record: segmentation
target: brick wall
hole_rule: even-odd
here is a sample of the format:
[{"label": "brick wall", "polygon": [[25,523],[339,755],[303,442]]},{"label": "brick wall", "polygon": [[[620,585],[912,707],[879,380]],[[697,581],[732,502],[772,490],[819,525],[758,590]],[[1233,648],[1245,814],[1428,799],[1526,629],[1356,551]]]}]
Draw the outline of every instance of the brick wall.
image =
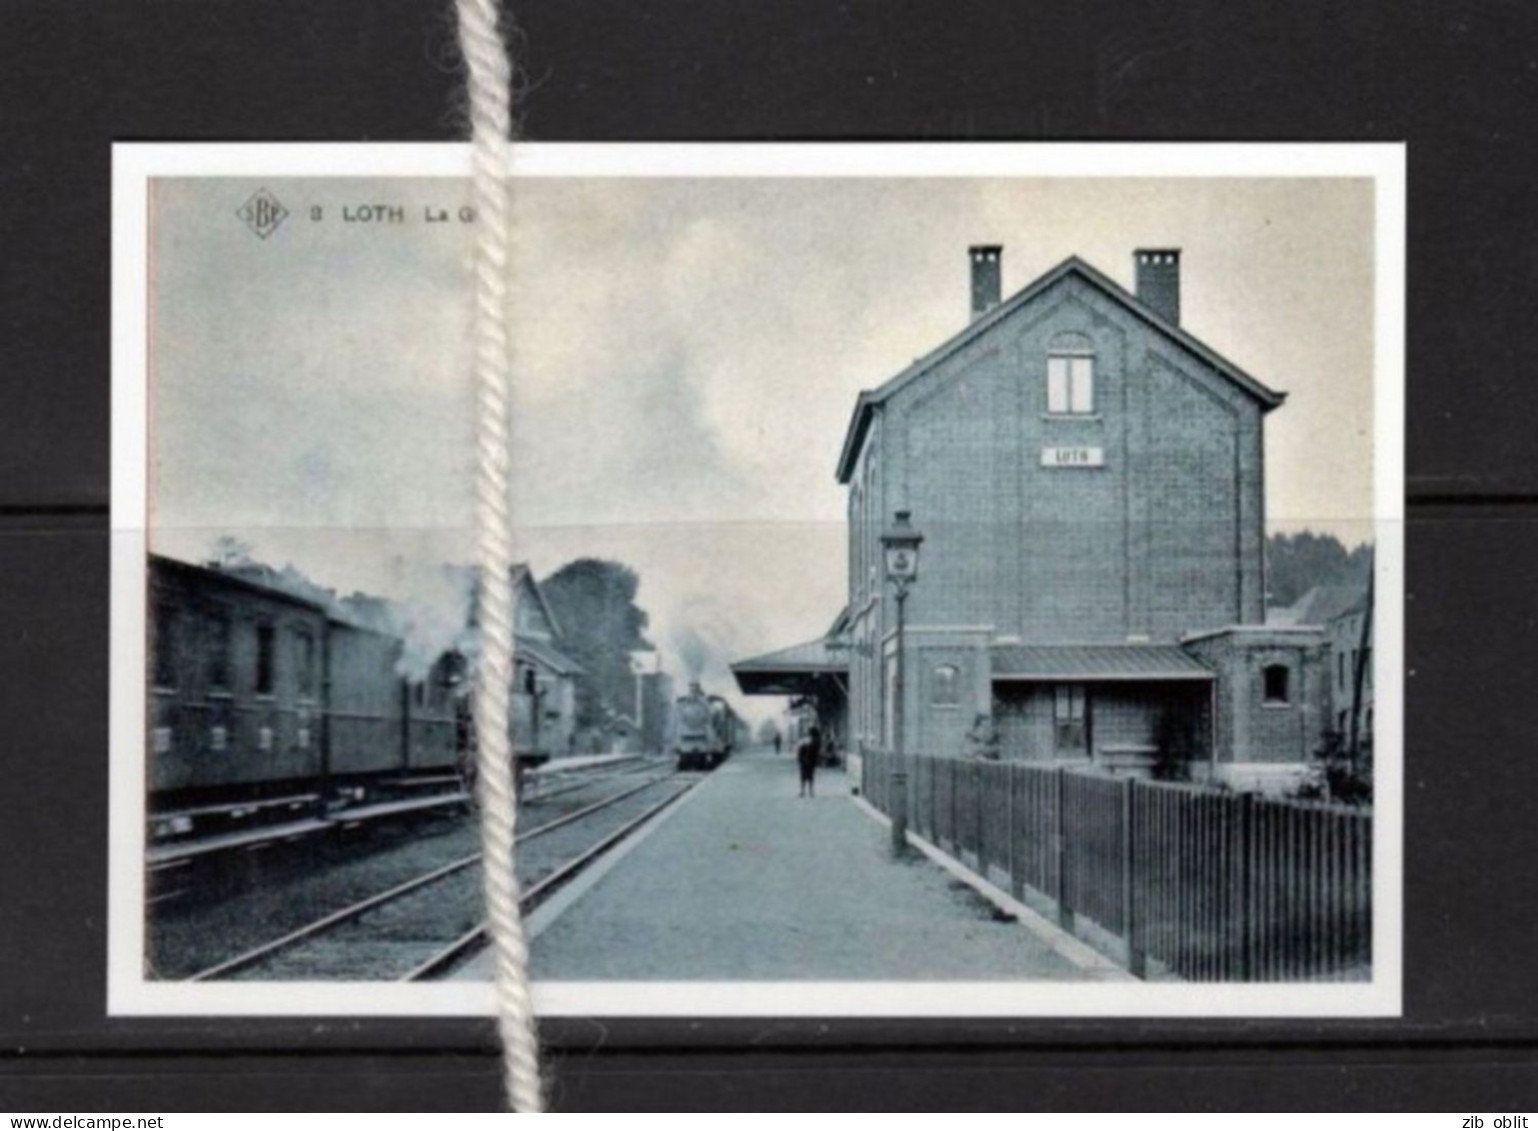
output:
[{"label": "brick wall", "polygon": [[[1096,761],[1115,760],[1118,748],[1156,746],[1162,714],[1169,710],[1185,713],[1194,727],[1196,742],[1192,757],[1198,761],[1211,757],[1205,742],[1208,698],[1211,686],[1205,682],[1134,684],[1102,683],[1091,685],[1088,692],[1089,736]],[[1013,760],[1049,761],[1056,759],[1053,713],[1053,685],[1002,682],[994,686],[994,712],[1001,739],[1001,757]]]},{"label": "brick wall", "polygon": [[[1070,276],[890,396],[879,409],[851,479],[850,534],[852,637],[868,647],[851,658],[851,718],[857,737],[879,744],[882,642],[893,629],[891,604],[879,579],[879,533],[895,510],[906,508],[925,535],[919,580],[908,603],[909,625],[1047,643],[1122,642],[1133,636],[1173,642],[1186,633],[1239,623],[1259,624],[1264,620],[1263,417],[1259,404],[1217,371],[1077,276]],[[1048,413],[1048,358],[1067,344],[1094,355],[1095,412],[1071,418]],[[959,710],[936,722],[924,704],[921,680],[907,681],[906,732],[943,750],[958,749],[973,719]],[[1028,748],[1050,749],[1050,703],[1044,733],[1035,701],[1028,696],[1001,709],[999,729]],[[1046,467],[1041,456],[1046,448],[1098,448],[1102,467]]]},{"label": "brick wall", "polygon": [[1001,757],[1012,760],[1047,761],[1055,759],[1051,688],[1045,685],[1008,683],[995,686],[995,721],[1000,737]]},{"label": "brick wall", "polygon": [[[884,411],[884,440],[872,454],[882,464],[886,511],[907,507],[924,533],[923,576],[908,606],[914,624],[986,626],[1033,641],[1121,641],[1133,634],[1174,641],[1184,632],[1263,619],[1261,564],[1263,544],[1260,408],[1226,380],[1077,278],[1072,277],[892,397]],[[1082,419],[1047,415],[1047,357],[1066,335],[1094,349],[1095,413]],[[1042,467],[1046,448],[1098,448],[1103,467]]]},{"label": "brick wall", "polygon": [[[1262,630],[1221,633],[1191,641],[1187,649],[1217,671],[1217,737],[1220,762],[1304,765],[1319,746],[1330,717],[1329,652],[1321,631]],[[1288,671],[1289,699],[1284,705],[1265,701],[1265,670],[1274,665]]]},{"label": "brick wall", "polygon": [[[987,651],[990,635],[986,632],[947,631],[935,632],[920,629],[908,639],[908,667],[904,677],[911,689],[907,732],[909,749],[942,755],[961,755],[975,752],[975,744],[967,740],[979,715],[992,713],[991,666]],[[952,671],[949,702],[942,693],[940,674],[942,668]]]}]

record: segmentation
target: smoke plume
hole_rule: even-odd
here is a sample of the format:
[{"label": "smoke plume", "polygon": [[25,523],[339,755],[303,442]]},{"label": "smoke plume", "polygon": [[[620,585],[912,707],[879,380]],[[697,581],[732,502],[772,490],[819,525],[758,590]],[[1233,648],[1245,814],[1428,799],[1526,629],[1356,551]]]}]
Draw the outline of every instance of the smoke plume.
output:
[{"label": "smoke plume", "polygon": [[475,586],[475,571],[468,567],[397,560],[392,592],[395,596],[398,630],[403,642],[397,672],[413,682],[426,679],[433,666],[444,653],[456,649],[473,661],[477,648],[477,633],[470,625]]}]

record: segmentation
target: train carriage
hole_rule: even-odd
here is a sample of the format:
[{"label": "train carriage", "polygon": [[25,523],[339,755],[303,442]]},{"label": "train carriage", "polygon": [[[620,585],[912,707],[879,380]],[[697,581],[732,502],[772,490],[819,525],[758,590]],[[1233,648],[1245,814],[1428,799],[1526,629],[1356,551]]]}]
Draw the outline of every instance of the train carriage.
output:
[{"label": "train carriage", "polygon": [[329,622],[326,662],[328,697],[326,712],[328,771],[334,781],[401,769],[404,759],[405,720],[408,707],[406,683],[398,673],[402,650],[399,638],[333,620]]},{"label": "train carriage", "polygon": [[[420,680],[402,674],[403,640],[392,633],[356,623],[333,603],[261,581],[273,572],[257,566],[239,572],[198,566],[150,554],[148,576],[148,779],[151,840],[159,842],[273,822],[380,815],[455,802],[473,782],[474,743],[467,658],[456,648],[442,653]],[[549,708],[547,683],[535,676],[514,687],[510,734],[519,771],[549,759],[547,740],[560,741],[561,727],[541,727],[530,712]],[[536,658],[559,673],[578,669],[548,646]],[[521,663],[521,677],[535,670]]]},{"label": "train carriage", "polygon": [[152,838],[159,839],[271,819],[291,819],[299,809],[320,815],[365,803],[407,798],[432,803],[435,789],[451,793],[465,761],[464,702],[468,692],[465,658],[453,650],[440,657],[422,681],[401,675],[402,641],[395,635],[342,620],[321,603],[235,574],[150,555],[148,594],[148,782]]},{"label": "train carriage", "polygon": [[468,704],[469,686],[468,662],[460,652],[452,651],[440,657],[423,680],[411,683],[403,693],[407,716],[404,758],[404,767],[413,772],[440,772],[457,769],[462,753],[461,715]]},{"label": "train carriage", "polygon": [[172,806],[195,799],[208,802],[238,790],[260,796],[272,788],[310,788],[324,776],[323,648],[328,634],[327,612],[318,605],[213,571],[152,557],[150,604],[149,790],[161,803]]}]

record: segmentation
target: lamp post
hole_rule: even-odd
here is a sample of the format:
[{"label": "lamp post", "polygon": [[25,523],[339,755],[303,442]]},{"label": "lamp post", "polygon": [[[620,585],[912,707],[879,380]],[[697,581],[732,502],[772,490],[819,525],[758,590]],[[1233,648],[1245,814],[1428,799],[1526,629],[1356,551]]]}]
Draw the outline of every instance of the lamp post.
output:
[{"label": "lamp post", "polygon": [[889,804],[893,853],[900,856],[906,852],[908,814],[904,732],[904,704],[905,657],[904,651],[905,605],[909,589],[917,576],[919,549],[925,538],[910,524],[911,512],[900,510],[895,512],[893,525],[881,536],[887,580],[893,584],[896,603],[896,649],[892,696],[892,763]]}]

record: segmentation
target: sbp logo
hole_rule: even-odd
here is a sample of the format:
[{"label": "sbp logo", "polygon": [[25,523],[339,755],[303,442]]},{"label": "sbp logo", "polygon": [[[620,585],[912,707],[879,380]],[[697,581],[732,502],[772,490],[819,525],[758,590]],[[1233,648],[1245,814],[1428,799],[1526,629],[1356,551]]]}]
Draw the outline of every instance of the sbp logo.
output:
[{"label": "sbp logo", "polygon": [[254,193],[236,213],[256,235],[263,239],[271,235],[281,224],[289,213],[265,187]]}]

